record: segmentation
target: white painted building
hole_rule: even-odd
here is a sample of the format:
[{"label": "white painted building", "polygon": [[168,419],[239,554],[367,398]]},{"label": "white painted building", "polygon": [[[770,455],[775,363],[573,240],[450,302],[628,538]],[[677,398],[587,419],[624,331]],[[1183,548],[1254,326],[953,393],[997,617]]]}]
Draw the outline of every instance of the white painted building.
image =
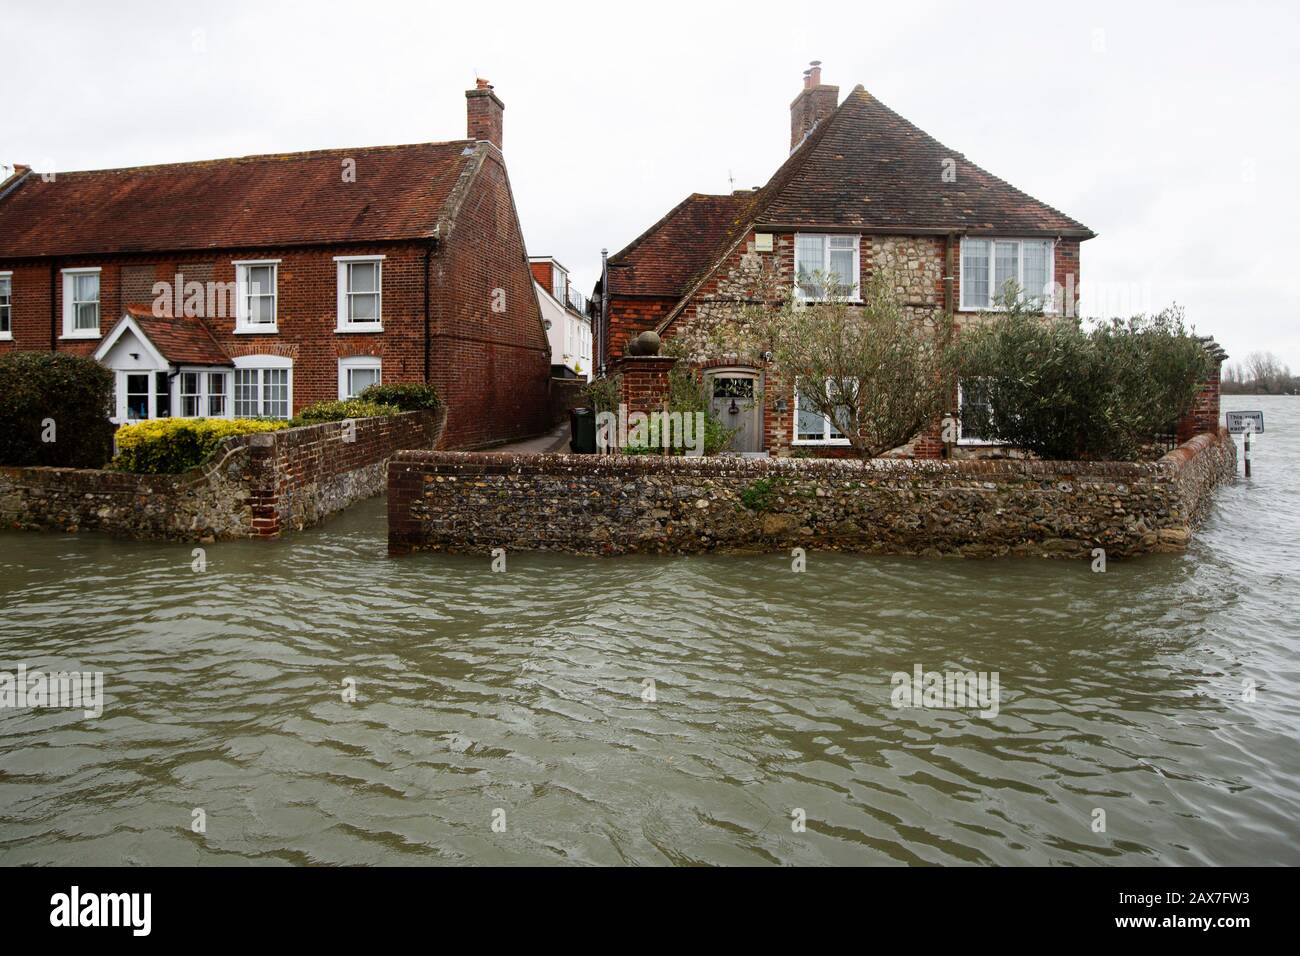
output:
[{"label": "white painted building", "polygon": [[586,299],[569,282],[567,269],[549,256],[529,257],[537,295],[546,329],[551,352],[552,376],[579,378],[591,381],[593,346],[591,318],[587,315]]}]

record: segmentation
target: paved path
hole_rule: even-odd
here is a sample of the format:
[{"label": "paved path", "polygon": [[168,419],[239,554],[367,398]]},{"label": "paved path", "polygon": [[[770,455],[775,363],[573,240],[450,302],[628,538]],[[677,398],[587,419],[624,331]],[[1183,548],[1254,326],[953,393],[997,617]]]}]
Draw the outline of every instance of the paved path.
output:
[{"label": "paved path", "polygon": [[568,445],[570,428],[567,420],[547,434],[526,440],[493,447],[483,450],[494,453],[534,455],[532,454],[569,453]]}]

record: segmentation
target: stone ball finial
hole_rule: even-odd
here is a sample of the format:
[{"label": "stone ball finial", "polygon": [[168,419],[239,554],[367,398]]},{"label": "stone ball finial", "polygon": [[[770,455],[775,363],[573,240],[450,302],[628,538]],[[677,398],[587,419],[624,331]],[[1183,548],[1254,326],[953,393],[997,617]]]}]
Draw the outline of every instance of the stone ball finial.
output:
[{"label": "stone ball finial", "polygon": [[644,331],[637,337],[636,341],[640,347],[640,351],[634,354],[649,356],[658,355],[661,345],[661,340],[659,335],[653,331]]}]

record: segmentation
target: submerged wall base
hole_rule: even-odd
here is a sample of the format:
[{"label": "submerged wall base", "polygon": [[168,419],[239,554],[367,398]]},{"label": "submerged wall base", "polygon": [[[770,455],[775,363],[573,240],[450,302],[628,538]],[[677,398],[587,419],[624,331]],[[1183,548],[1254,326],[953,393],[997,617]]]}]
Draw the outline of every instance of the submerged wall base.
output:
[{"label": "submerged wall base", "polygon": [[445,410],[357,420],[349,442],[339,422],[231,437],[221,446],[211,462],[178,475],[140,475],[104,470],[33,467],[0,467],[0,527],[71,532],[91,529],[120,537],[195,540],[277,536],[284,531],[308,527],[359,500],[384,492],[388,459],[399,449],[415,447],[435,448],[445,421]]},{"label": "submerged wall base", "polygon": [[985,557],[1011,554],[1080,557],[1100,546],[1112,557],[1183,548],[1208,509],[1214,487],[1236,475],[1236,448],[1226,431],[1196,436],[1156,462],[938,461],[878,459],[867,462],[811,459],[669,458],[658,456],[518,456],[471,453],[402,451],[389,464],[389,551],[395,555],[421,550],[472,552],[543,550],[596,555],[725,551],[782,551],[797,547],[876,553]]}]

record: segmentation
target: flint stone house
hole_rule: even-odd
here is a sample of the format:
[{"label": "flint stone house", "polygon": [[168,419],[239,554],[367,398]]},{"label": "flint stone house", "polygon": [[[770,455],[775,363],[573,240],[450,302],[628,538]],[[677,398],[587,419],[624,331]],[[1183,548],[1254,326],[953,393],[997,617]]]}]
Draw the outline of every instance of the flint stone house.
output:
[{"label": "flint stone house", "polygon": [[469,138],[448,142],[295,153],[43,176],[21,165],[0,187],[0,350],[64,351],[93,356],[116,372],[116,421],[163,417],[288,417],[311,403],[353,396],[372,382],[429,382],[449,406],[444,446],[473,447],[544,432],[549,426],[549,351],[502,151],[503,104],[484,80],[467,94]]},{"label": "flint stone house", "polygon": [[[711,317],[749,295],[755,275],[774,274],[798,290],[812,274],[834,275],[840,284],[858,289],[876,267],[890,268],[909,311],[951,310],[959,328],[990,308],[1007,281],[1015,280],[1028,295],[1042,296],[1046,311],[1077,308],[1081,242],[1095,236],[1086,226],[993,176],[909,123],[858,85],[839,103],[837,86],[823,84],[815,61],[791,107],[791,154],[764,187],[721,195],[692,194],[608,261],[595,291],[604,298],[597,330],[598,351],[606,368],[634,381],[633,391],[653,397],[656,361],[625,357],[626,345],[642,331],[655,330],[663,339],[680,338],[690,361],[702,370],[715,415],[738,430],[732,451],[844,455],[848,442],[822,414],[799,406],[797,391],[762,368],[705,352],[701,333]],[[931,458],[944,453],[937,424],[933,432],[917,437],[908,452]],[[979,437],[964,433],[959,445],[981,445]]]}]

